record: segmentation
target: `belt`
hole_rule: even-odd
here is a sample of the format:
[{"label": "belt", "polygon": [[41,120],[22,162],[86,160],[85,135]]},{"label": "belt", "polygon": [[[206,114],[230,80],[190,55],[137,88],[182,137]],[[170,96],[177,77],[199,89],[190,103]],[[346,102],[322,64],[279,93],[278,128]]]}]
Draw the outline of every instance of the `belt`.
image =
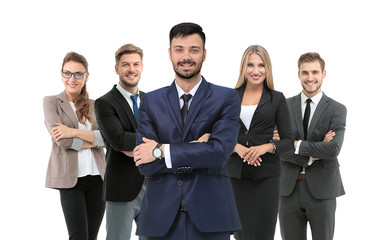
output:
[{"label": "belt", "polygon": [[306,175],[304,174],[299,174],[297,178],[298,180],[302,180],[306,179]]}]

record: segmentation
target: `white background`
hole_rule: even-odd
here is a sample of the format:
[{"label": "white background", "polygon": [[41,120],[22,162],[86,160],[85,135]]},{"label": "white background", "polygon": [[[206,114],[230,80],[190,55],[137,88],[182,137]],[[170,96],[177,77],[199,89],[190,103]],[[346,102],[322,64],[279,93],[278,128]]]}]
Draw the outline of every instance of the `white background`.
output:
[{"label": "white background", "polygon": [[[203,66],[202,73],[208,81],[233,88],[237,80],[240,61],[243,52],[250,44],[260,44],[268,50],[273,66],[275,88],[290,97],[299,93],[301,88],[297,74],[297,58],[307,51],[318,51],[326,62],[327,77],[323,82],[323,90],[329,96],[346,105],[348,110],[347,127],[344,144],[339,159],[347,195],[338,198],[335,239],[384,239],[387,223],[387,160],[384,140],[387,135],[386,93],[387,89],[387,13],[382,1],[298,1],[210,1],[80,1],[32,1],[23,0],[19,1],[1,1],[0,6],[0,96],[1,112],[0,123],[1,145],[0,201],[1,213],[0,238],[15,239],[67,239],[67,232],[60,204],[58,191],[44,188],[45,175],[50,149],[50,138],[43,122],[42,100],[44,96],[57,94],[63,90],[60,74],[62,59],[68,51],[80,52],[88,59],[90,75],[88,85],[90,97],[95,99],[111,89],[119,80],[114,71],[114,54],[118,47],[126,43],[132,43],[144,49],[144,71],[139,86],[145,92],[170,84],[174,76],[167,50],[169,46],[168,33],[173,25],[186,21],[196,22],[202,26],[207,37],[207,59]],[[98,239],[105,239],[105,222],[103,222]],[[278,229],[275,239],[280,239]]]}]

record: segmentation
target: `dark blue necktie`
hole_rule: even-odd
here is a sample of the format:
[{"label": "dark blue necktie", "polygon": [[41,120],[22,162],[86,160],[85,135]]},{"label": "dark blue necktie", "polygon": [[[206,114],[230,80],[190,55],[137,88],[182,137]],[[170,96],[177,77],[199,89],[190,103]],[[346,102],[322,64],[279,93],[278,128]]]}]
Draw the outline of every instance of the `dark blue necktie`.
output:
[{"label": "dark blue necktie", "polygon": [[138,120],[138,110],[137,99],[138,95],[136,94],[137,95],[132,95],[130,96],[133,103],[133,111],[137,122]]}]

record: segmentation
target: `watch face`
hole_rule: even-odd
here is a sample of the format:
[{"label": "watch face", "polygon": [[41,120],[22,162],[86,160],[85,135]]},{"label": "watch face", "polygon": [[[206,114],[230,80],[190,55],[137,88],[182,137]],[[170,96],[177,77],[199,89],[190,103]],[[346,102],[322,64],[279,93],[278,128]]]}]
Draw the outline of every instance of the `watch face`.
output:
[{"label": "watch face", "polygon": [[153,150],[153,156],[156,158],[160,158],[162,154],[162,152],[160,148],[157,148]]}]

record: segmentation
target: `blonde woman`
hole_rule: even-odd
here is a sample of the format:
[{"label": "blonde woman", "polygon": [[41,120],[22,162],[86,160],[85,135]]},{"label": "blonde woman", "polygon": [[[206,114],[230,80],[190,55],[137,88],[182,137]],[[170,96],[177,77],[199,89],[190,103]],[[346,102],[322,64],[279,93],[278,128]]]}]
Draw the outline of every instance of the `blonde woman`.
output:
[{"label": "blonde woman", "polygon": [[62,207],[70,239],[96,239],[105,209],[105,204],[102,200],[102,182],[105,170],[105,157],[103,149],[103,141],[96,122],[93,106],[94,101],[90,100],[86,88],[86,83],[89,76],[88,69],[88,64],[84,56],[74,52],[70,52],[64,58],[61,71],[62,80],[65,90],[57,95],[45,97],[43,102],[45,122],[47,128],[52,138],[52,148],[46,176],[46,187],[59,190]]},{"label": "blonde woman", "polygon": [[[240,96],[241,105],[240,122],[240,128],[238,136],[238,140],[233,153],[227,163],[228,171],[230,176],[243,229],[234,234],[236,239],[268,240],[273,239],[276,225],[279,199],[279,186],[280,164],[278,154],[293,150],[293,143],[286,100],[282,93],[274,90],[271,62],[268,53],[262,46],[252,45],[244,52],[241,62],[239,79],[235,87]],[[278,130],[280,140],[276,142],[272,140],[275,126]]]}]

